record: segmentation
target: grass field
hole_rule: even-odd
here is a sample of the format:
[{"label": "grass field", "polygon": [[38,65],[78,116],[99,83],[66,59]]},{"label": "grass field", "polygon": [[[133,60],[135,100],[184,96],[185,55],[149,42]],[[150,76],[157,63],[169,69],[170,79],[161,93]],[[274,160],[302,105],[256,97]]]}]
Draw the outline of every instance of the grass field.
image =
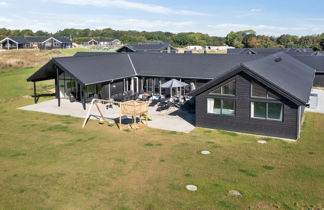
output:
[{"label": "grass field", "polygon": [[0,51],[0,73],[8,72],[15,69],[25,68],[38,67],[44,65],[50,59],[54,57],[61,57],[74,55],[76,52],[80,52],[99,51],[97,50],[92,50],[84,48],[70,48],[68,49],[57,49],[49,50],[27,49],[14,50],[4,51]]},{"label": "grass field", "polygon": [[[15,108],[34,103],[28,95],[32,94],[32,85],[25,80],[37,68],[25,68],[0,74],[0,209],[279,209],[317,209],[324,208],[324,115],[307,113],[301,139],[296,144],[272,138],[264,138],[268,143],[264,145],[255,143],[260,137],[238,134],[230,132],[198,128],[187,134],[144,128],[137,131],[120,131],[115,127],[100,125],[95,121],[90,121],[85,129],[81,129],[82,119],[19,110]],[[39,84],[39,90],[44,93],[54,87],[51,81]],[[228,195],[230,189],[240,190],[242,197],[233,197]],[[186,184],[198,185],[198,191],[190,192],[185,189]],[[212,152],[204,157],[199,152],[206,149]]]}]

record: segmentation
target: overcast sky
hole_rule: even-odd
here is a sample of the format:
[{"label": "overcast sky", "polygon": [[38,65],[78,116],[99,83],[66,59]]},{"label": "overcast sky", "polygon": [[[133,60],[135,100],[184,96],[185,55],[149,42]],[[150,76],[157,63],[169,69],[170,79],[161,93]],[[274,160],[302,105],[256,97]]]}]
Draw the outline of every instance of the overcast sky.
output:
[{"label": "overcast sky", "polygon": [[243,1],[239,0],[229,0],[223,1],[213,0],[106,0],[0,0],[0,28],[42,30],[52,32],[66,28],[86,28],[95,29],[110,28],[124,30],[138,30],[155,31],[157,30],[175,32],[188,32],[190,31],[207,33],[211,35],[224,36],[229,32],[250,29],[254,29],[258,34],[275,35],[275,36],[286,33],[298,35],[308,35],[322,33],[324,32],[324,0],[247,0]]}]

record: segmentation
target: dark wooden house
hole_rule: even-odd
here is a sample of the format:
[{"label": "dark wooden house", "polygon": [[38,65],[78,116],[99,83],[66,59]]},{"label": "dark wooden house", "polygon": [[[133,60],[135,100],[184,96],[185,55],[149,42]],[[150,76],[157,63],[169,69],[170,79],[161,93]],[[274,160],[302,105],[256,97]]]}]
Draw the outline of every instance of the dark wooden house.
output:
[{"label": "dark wooden house", "polygon": [[64,48],[72,48],[72,41],[66,38],[62,37],[7,37],[0,41],[0,48],[9,50],[12,49],[26,49],[35,48],[43,49]]},{"label": "dark wooden house", "polygon": [[308,102],[315,73],[315,70],[301,62],[284,53],[279,53],[251,61],[244,62],[191,93],[196,99],[196,125],[203,127],[221,129],[249,133],[295,139],[299,138],[303,113],[304,109]]},{"label": "dark wooden house", "polygon": [[299,135],[302,116],[304,108],[307,104],[315,74],[315,69],[287,54],[281,52],[269,56],[253,55],[188,54],[140,53],[78,53],[73,57],[54,58],[27,79],[29,81],[34,82],[35,98],[37,97],[36,86],[37,81],[55,79],[56,95],[60,107],[60,99],[68,99],[72,96],[82,103],[85,109],[86,102],[95,96],[104,99],[111,99],[116,95],[131,91],[135,93],[146,92],[152,94],[168,95],[167,91],[161,89],[161,84],[171,79],[176,79],[194,85],[197,89],[179,89],[184,93],[189,93],[196,98],[196,122],[198,126],[274,136],[296,139]]}]

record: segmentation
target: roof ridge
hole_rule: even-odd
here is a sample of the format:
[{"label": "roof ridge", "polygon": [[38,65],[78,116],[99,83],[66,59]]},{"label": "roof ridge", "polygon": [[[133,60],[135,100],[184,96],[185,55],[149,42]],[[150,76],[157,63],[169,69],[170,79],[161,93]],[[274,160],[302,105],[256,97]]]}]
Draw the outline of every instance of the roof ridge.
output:
[{"label": "roof ridge", "polygon": [[129,54],[127,54],[129,60],[133,69],[136,76],[138,75],[135,67],[131,58]]}]

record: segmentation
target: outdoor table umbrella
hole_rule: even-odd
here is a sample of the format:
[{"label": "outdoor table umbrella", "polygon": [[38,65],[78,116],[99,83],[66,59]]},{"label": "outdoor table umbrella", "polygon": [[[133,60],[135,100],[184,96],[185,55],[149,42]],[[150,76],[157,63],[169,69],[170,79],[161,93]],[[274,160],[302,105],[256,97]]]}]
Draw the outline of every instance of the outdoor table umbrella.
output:
[{"label": "outdoor table umbrella", "polygon": [[160,85],[162,86],[159,87],[163,88],[167,88],[171,89],[170,94],[171,98],[172,96],[172,88],[184,87],[188,85],[188,84],[175,79],[172,79],[168,81]]}]

